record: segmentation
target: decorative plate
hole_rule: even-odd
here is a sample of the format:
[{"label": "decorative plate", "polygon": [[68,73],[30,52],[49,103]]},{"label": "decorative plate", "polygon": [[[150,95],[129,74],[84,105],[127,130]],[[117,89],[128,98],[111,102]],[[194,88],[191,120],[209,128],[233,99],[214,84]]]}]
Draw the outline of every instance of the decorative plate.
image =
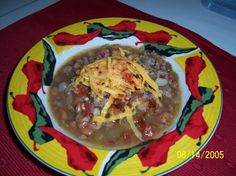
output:
[{"label": "decorative plate", "polygon": [[[13,129],[16,135],[24,147],[35,157],[40,161],[49,167],[65,175],[92,175],[97,176],[114,175],[161,175],[172,171],[184,164],[194,157],[199,157],[199,152],[211,138],[216,128],[220,118],[222,105],[222,96],[220,83],[213,66],[201,49],[185,37],[173,30],[161,25],[142,20],[126,18],[99,18],[77,23],[71,25],[58,30],[44,38],[32,47],[25,55],[18,64],[12,76],[9,84],[7,100],[9,118]],[[120,150],[103,150],[85,146],[64,135],[54,127],[54,123],[50,117],[46,97],[47,89],[51,82],[56,71],[63,62],[82,51],[94,47],[100,46],[105,44],[143,45],[145,49],[155,51],[171,64],[174,70],[178,73],[182,91],[182,104],[180,113],[175,124],[175,127],[161,138],[153,141],[141,146]]]}]

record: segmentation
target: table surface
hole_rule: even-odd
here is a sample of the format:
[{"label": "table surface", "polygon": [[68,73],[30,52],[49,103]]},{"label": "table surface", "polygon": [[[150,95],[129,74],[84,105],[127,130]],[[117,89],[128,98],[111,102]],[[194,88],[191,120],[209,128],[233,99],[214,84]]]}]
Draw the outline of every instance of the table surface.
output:
[{"label": "table surface", "polygon": [[4,0],[0,1],[0,29],[2,29],[12,24],[29,15],[34,13],[51,5],[59,1],[57,0],[19,0]]},{"label": "table surface", "polygon": [[[221,119],[218,127],[215,133],[203,150],[216,151],[222,150],[226,153],[224,159],[220,160],[202,160],[194,159],[178,169],[168,174],[168,176],[181,175],[199,176],[212,175],[217,175],[232,176],[236,175],[236,155],[235,151],[236,141],[236,133],[232,132],[236,129],[236,122],[235,117],[236,109],[236,105],[234,101],[236,94],[235,90],[236,86],[236,82],[235,78],[236,72],[236,61],[234,56],[216,46],[199,35],[189,30],[169,21],[154,17],[116,1],[101,1],[91,0],[85,1],[69,0],[62,0],[57,3],[47,8],[25,18],[1,30],[0,33],[1,40],[0,45],[1,54],[0,75],[0,91],[2,99],[0,113],[0,165],[1,175],[23,175],[27,176],[36,175],[42,176],[55,175],[60,175],[43,165],[29,154],[19,142],[10,127],[6,111],[6,105],[5,100],[8,83],[12,72],[20,59],[34,44],[45,36],[62,27],[76,22],[94,18],[119,16],[142,19],[158,23],[166,26],[184,35],[201,48],[211,61],[217,72],[223,88],[223,110]],[[174,17],[174,12],[170,12],[172,13]]]},{"label": "table surface", "polygon": [[147,0],[137,0],[139,1],[131,0],[120,0],[120,2],[124,3],[154,16],[172,21],[178,24],[199,34],[217,46],[232,54],[236,56],[236,24],[236,19],[230,18],[226,16],[219,14],[204,7],[200,0]]}]

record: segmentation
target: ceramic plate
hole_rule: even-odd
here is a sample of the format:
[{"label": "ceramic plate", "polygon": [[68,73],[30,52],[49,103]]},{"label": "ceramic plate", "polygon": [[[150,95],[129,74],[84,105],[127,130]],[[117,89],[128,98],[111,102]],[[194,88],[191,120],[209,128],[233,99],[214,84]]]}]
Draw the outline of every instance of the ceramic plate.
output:
[{"label": "ceramic plate", "polygon": [[[174,170],[195,157],[201,157],[201,150],[211,138],[219,122],[222,105],[222,96],[220,83],[215,70],[213,66],[201,49],[184,36],[171,29],[161,25],[142,20],[126,18],[100,18],[77,23],[68,26],[58,30],[44,38],[32,47],[20,61],[14,71],[9,84],[7,100],[8,110],[10,121],[13,129],[19,140],[26,149],[35,157],[43,163],[53,169],[66,175],[114,175],[135,175],[161,175]],[[105,44],[117,44],[143,47],[147,50],[151,50],[157,52],[168,62],[172,65],[174,71],[178,73],[182,95],[182,101],[181,110],[172,129],[167,132],[161,139],[150,142],[144,145],[128,149],[120,150],[103,150],[85,146],[64,135],[60,131],[56,126],[55,122],[51,119],[46,97],[48,88],[58,68],[70,58],[88,49],[104,45]]]}]

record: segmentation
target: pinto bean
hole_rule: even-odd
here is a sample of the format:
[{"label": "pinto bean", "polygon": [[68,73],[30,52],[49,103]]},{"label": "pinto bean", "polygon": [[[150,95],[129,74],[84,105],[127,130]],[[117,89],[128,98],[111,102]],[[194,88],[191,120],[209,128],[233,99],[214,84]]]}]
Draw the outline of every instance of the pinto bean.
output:
[{"label": "pinto bean", "polygon": [[79,130],[81,131],[81,133],[87,136],[89,136],[93,134],[94,132],[92,129],[88,128],[83,128]]},{"label": "pinto bean", "polygon": [[86,116],[86,117],[83,118],[79,120],[78,125],[79,128],[84,128],[88,125],[89,121],[90,118]]},{"label": "pinto bean", "polygon": [[69,124],[70,128],[75,129],[73,130],[77,129],[77,123],[74,119],[74,121],[71,121]]},{"label": "pinto bean", "polygon": [[67,120],[68,119],[68,115],[67,115],[66,111],[61,108],[62,109],[59,109],[60,118],[63,120]]},{"label": "pinto bean", "polygon": [[56,87],[52,87],[51,90],[51,94],[53,97],[57,97],[59,94],[58,88]]}]

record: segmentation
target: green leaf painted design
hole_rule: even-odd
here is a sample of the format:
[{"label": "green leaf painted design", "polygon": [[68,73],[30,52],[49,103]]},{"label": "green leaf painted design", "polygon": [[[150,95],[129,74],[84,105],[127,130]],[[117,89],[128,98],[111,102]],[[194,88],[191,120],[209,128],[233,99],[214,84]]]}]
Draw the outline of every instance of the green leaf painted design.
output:
[{"label": "green leaf painted design", "polygon": [[138,153],[143,147],[147,145],[146,143],[132,148],[130,149],[117,150],[110,158],[108,162],[106,164],[103,170],[102,175],[102,176],[106,176],[110,173],[111,173],[114,168],[121,163],[131,157]]},{"label": "green leaf painted design", "polygon": [[179,54],[186,53],[190,52],[196,49],[197,48],[180,48],[168,45],[162,45],[150,43],[146,43],[145,41],[144,46],[145,50],[153,51],[157,52],[160,56],[167,56],[167,57],[171,56],[175,54]]},{"label": "green leaf painted design", "polygon": [[213,102],[213,101],[215,97],[213,90],[210,88],[203,87],[199,87],[199,91],[202,98],[202,100],[201,102],[196,99],[192,96],[191,95],[185,106],[183,109],[181,116],[177,124],[177,130],[179,134],[183,134],[182,133],[184,130],[192,115],[197,109],[199,107],[210,103]]},{"label": "green leaf painted design", "polygon": [[87,33],[91,33],[97,30],[101,30],[106,27],[102,24],[100,23],[92,23],[88,25],[87,28]]},{"label": "green leaf painted design", "polygon": [[42,144],[46,143],[52,140],[54,138],[49,135],[43,132],[38,128],[40,127],[33,126],[29,131],[29,133],[30,139],[36,142],[41,145]]},{"label": "green leaf painted design", "polygon": [[47,142],[52,140],[54,138],[52,137],[46,133],[45,133],[38,128],[41,126],[53,127],[51,120],[43,105],[41,100],[40,99],[37,94],[30,92],[30,95],[34,105],[36,113],[36,120],[33,125],[29,131],[29,134],[30,138],[39,144],[43,144]]},{"label": "green leaf painted design", "polygon": [[53,75],[55,67],[56,61],[56,59],[53,51],[50,45],[44,40],[43,39],[44,52],[44,56],[43,65],[44,69],[43,70],[43,74],[42,79],[43,85],[49,86],[51,83],[53,79]]},{"label": "green leaf painted design", "polygon": [[105,39],[113,41],[112,40],[127,38],[131,36],[136,32],[134,31],[120,31],[112,30],[104,26],[103,24],[99,23],[91,23],[93,24],[89,24],[87,28],[87,32],[89,33],[93,32],[97,30],[101,30],[100,34],[98,36]]}]

